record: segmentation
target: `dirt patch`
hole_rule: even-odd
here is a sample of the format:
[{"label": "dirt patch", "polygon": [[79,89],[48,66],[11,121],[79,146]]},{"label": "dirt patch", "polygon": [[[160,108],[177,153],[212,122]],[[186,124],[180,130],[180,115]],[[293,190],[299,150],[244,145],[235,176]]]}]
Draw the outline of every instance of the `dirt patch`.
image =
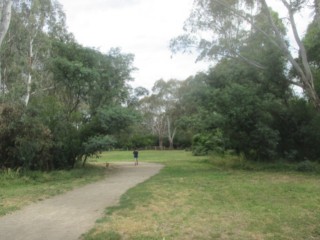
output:
[{"label": "dirt patch", "polygon": [[19,211],[13,213],[0,218],[0,239],[29,240],[48,240],[65,239],[69,240],[78,239],[81,235],[89,230],[93,227],[96,220],[101,217],[106,207],[115,206],[119,201],[119,197],[129,189],[146,180],[160,171],[163,166],[159,164],[142,163],[135,167],[133,163],[118,163],[109,165],[113,173],[104,180],[91,184],[85,186],[37,203],[32,204]]}]

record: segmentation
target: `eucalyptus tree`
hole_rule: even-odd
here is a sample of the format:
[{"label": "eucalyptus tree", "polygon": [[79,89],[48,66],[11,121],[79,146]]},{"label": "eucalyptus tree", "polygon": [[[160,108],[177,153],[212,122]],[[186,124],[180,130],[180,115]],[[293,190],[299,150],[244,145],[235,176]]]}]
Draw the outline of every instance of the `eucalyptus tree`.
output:
[{"label": "eucalyptus tree", "polygon": [[94,67],[100,76],[94,84],[92,88],[88,97],[89,104],[92,112],[101,107],[105,105],[110,105],[114,104],[117,105],[121,104],[125,104],[129,96],[129,90],[130,88],[128,84],[132,79],[131,73],[137,69],[133,65],[134,59],[134,55],[129,53],[122,53],[119,48],[112,48],[105,54],[96,52],[96,65]]},{"label": "eucalyptus tree", "polygon": [[161,102],[156,96],[152,94],[141,99],[139,105],[139,110],[141,113],[143,117],[142,125],[152,133],[158,137],[158,142],[160,150],[161,149],[163,149],[163,138],[165,137],[166,133],[166,120],[164,111],[163,106]]},{"label": "eucalyptus tree", "polygon": [[[1,0],[0,3],[0,48],[1,48],[3,41],[7,33],[10,23],[11,18],[12,0]],[[1,77],[1,61],[0,63],[0,89],[2,92],[5,88]]]},{"label": "eucalyptus tree", "polygon": [[12,21],[7,36],[4,41],[4,45],[1,53],[2,57],[2,64],[3,72],[2,74],[6,92],[10,94],[14,92],[23,99],[25,105],[28,105],[31,96],[40,92],[51,88],[50,75],[46,69],[47,62],[50,56],[51,40],[53,38],[64,40],[72,37],[67,32],[65,24],[65,16],[59,3],[54,0],[20,0],[13,2],[12,9]]},{"label": "eucalyptus tree", "polygon": [[128,107],[137,109],[139,106],[139,101],[144,97],[148,96],[149,94],[149,90],[143,87],[138,87],[136,88],[129,88],[129,96],[126,104]]},{"label": "eucalyptus tree", "polygon": [[[189,127],[192,123],[196,124],[197,129],[194,133],[193,148],[195,154],[204,154],[210,151],[222,151],[227,148],[234,149],[238,152],[243,152],[246,156],[256,159],[269,159],[276,156],[280,140],[278,126],[275,126],[275,119],[292,95],[290,87],[286,77],[286,62],[278,48],[265,39],[259,30],[252,29],[250,33],[246,38],[246,44],[239,46],[237,56],[221,58],[219,62],[205,74],[200,74],[193,79],[189,79],[186,86],[191,85],[193,89],[189,87],[184,90],[184,102],[187,100],[185,109],[192,112],[188,114],[198,121],[189,121]],[[266,16],[259,14],[256,18],[256,23],[259,28],[268,34],[272,35]],[[252,67],[244,58],[250,59],[251,62],[259,62],[260,67]],[[188,119],[184,117],[186,124]]]},{"label": "eucalyptus tree", "polygon": [[320,17],[320,13],[316,14],[314,19],[312,23],[308,26],[307,32],[303,40],[304,44],[305,44],[307,53],[309,58],[314,75],[315,79],[315,86],[318,94],[320,94],[320,43],[318,39],[320,38],[320,23],[319,21]]},{"label": "eucalyptus tree", "polygon": [[163,138],[167,136],[171,150],[173,147],[174,139],[177,133],[178,121],[180,116],[180,112],[177,106],[178,100],[178,91],[181,85],[180,81],[172,79],[167,82],[161,79],[156,81],[152,89],[152,94],[143,98],[140,102],[139,109],[142,113],[144,117],[144,122],[151,131],[158,136],[159,142],[159,146],[162,150],[163,146]]},{"label": "eucalyptus tree", "polygon": [[[77,43],[67,30],[65,24],[65,15],[59,3],[55,0],[15,0],[12,9],[12,17],[9,29],[0,52],[1,56],[2,72],[0,118],[2,131],[0,135],[0,139],[10,139],[7,144],[3,141],[0,145],[1,154],[7,158],[6,152],[14,150],[15,168],[26,162],[25,166],[44,169],[68,168],[73,167],[76,162],[99,151],[113,144],[121,131],[125,131],[136,116],[123,106],[128,96],[128,82],[132,79],[131,74],[134,69],[133,65],[133,54],[125,54],[116,48],[111,50],[107,53],[102,53],[95,49],[85,47]],[[13,109],[10,104],[19,106],[19,114],[5,115],[3,109]],[[10,127],[16,125],[14,132]]]},{"label": "eucalyptus tree", "polygon": [[178,107],[179,97],[178,92],[182,82],[174,79],[172,79],[166,82],[162,80],[157,81],[152,89],[154,95],[159,99],[163,106],[163,109],[165,113],[166,124],[167,130],[167,135],[169,143],[169,148],[173,150],[174,139],[177,133],[178,127],[178,121],[181,115],[181,112]]},{"label": "eucalyptus tree", "polygon": [[[286,11],[287,15],[285,20],[281,21],[277,15],[270,7],[272,1],[262,0],[257,1],[249,0],[237,0],[233,1],[225,0],[196,0],[191,14],[184,27],[186,34],[173,39],[171,43],[171,47],[173,51],[186,50],[194,47],[200,50],[199,59],[207,58],[218,60],[225,57],[232,58],[236,57],[257,68],[264,69],[264,65],[257,59],[253,59],[249,56],[241,53],[240,49],[247,44],[247,39],[253,30],[260,32],[264,39],[276,47],[291,64],[297,73],[297,78],[286,80],[291,84],[301,87],[309,99],[318,110],[320,110],[320,100],[319,96],[315,90],[314,80],[304,43],[302,41],[297,26],[295,16],[304,9],[310,7],[314,8],[315,12],[319,12],[319,0],[281,0],[281,10]],[[288,39],[285,38],[285,34],[289,29],[293,32],[294,39],[301,61],[295,57],[296,52],[292,51],[293,47]],[[263,15],[268,21],[269,33],[262,29],[257,22],[258,15]],[[264,46],[262,42],[260,47]]]},{"label": "eucalyptus tree", "polygon": [[0,3],[0,48],[1,46],[3,41],[9,27],[10,22],[11,18],[12,0],[1,0]]}]

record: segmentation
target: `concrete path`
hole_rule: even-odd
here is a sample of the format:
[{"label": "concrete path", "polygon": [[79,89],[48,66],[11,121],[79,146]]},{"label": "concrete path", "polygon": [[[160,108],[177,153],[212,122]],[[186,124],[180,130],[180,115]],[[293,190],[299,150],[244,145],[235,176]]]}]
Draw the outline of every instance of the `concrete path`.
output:
[{"label": "concrete path", "polygon": [[112,174],[103,180],[71,191],[40,202],[29,205],[23,209],[2,217],[0,217],[0,240],[75,240],[94,226],[96,220],[101,217],[106,207],[115,206],[119,201],[119,197],[129,189],[146,180],[160,171],[163,166],[159,164],[141,163],[137,167],[130,163],[119,163],[115,164],[111,164]]}]

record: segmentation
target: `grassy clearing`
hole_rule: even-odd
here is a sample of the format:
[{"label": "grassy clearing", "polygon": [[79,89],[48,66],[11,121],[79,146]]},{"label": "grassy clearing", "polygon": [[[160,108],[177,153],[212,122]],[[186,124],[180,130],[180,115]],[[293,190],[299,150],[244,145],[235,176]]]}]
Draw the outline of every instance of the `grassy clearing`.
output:
[{"label": "grassy clearing", "polygon": [[1,216],[18,209],[32,202],[42,200],[51,196],[59,194],[78,186],[98,180],[104,177],[106,170],[102,165],[91,165],[84,168],[75,169],[68,171],[56,171],[47,173],[39,172],[30,172],[22,174],[12,171],[4,172],[0,172],[0,216]]},{"label": "grassy clearing", "polygon": [[[88,240],[132,239],[136,240],[177,239],[238,239],[320,239],[320,176],[316,174],[304,174],[292,170],[286,171],[271,165],[255,170],[258,165],[250,165],[249,170],[239,170],[245,163],[241,160],[217,157],[210,160],[202,157],[193,157],[190,153],[182,151],[163,152],[142,151],[139,160],[164,163],[166,167],[158,175],[130,190],[123,196],[119,206],[107,209],[105,217],[99,220],[94,228],[84,238]],[[97,161],[127,161],[131,159],[131,152],[109,152]]]}]

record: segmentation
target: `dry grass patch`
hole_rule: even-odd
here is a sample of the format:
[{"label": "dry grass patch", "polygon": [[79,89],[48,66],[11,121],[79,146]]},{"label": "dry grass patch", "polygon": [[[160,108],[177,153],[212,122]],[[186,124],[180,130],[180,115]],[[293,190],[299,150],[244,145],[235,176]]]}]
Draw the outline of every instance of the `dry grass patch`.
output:
[{"label": "dry grass patch", "polygon": [[[83,237],[87,240],[127,239],[140,240],[170,239],[179,240],[223,239],[230,240],[263,240],[320,239],[320,230],[319,226],[320,218],[320,176],[292,172],[270,171],[263,171],[226,169],[200,158],[195,158],[183,152],[172,152],[175,156],[170,157],[166,151],[168,161],[160,160],[167,165],[158,175],[128,191],[122,198],[119,206],[108,210],[106,215],[89,234]],[[159,152],[154,153],[160,158]]]}]

